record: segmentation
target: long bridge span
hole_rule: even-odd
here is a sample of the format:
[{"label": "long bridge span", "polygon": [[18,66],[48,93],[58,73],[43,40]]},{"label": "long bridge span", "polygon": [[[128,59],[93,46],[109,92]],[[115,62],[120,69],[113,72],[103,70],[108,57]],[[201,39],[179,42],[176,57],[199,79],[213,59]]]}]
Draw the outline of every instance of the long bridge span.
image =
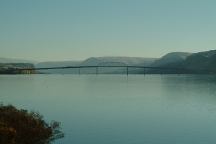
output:
[{"label": "long bridge span", "polygon": [[[129,69],[142,69],[141,73],[139,74],[148,74],[147,70],[151,70],[162,71],[160,72],[167,70],[171,71],[175,71],[175,73],[179,72],[181,73],[185,73],[188,71],[185,69],[181,68],[165,67],[159,67],[147,66],[125,65],[84,65],[82,66],[68,66],[52,67],[47,67],[31,68],[19,68],[15,70],[20,71],[36,71],[47,70],[64,69],[78,69],[78,74],[81,74],[81,69],[88,68],[94,68],[95,70],[95,74],[100,74],[99,68],[125,68],[125,74],[129,75]],[[31,73],[33,72],[29,72],[27,73]]]}]

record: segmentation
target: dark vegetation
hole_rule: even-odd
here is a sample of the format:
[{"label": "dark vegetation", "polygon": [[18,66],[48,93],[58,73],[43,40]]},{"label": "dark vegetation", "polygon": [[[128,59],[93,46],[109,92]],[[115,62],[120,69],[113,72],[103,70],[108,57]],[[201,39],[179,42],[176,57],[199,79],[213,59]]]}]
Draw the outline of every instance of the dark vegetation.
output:
[{"label": "dark vegetation", "polygon": [[64,137],[64,135],[60,130],[60,124],[57,122],[52,122],[49,124],[44,121],[42,116],[39,114],[35,112],[29,112],[25,110],[19,110],[15,108],[16,107],[10,105],[8,106],[0,105],[0,144],[49,144],[54,140]]}]

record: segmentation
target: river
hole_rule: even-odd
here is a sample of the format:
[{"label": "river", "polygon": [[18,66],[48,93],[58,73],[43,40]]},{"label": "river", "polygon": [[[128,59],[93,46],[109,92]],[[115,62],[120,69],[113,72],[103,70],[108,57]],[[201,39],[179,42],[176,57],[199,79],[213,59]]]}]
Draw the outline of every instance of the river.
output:
[{"label": "river", "polygon": [[0,75],[0,102],[7,104],[11,104],[21,108],[40,112],[47,121],[55,120],[61,122],[62,129],[65,134],[65,138],[56,141],[55,144],[216,144],[216,76],[204,75],[129,75],[128,77],[124,75],[48,75]]}]

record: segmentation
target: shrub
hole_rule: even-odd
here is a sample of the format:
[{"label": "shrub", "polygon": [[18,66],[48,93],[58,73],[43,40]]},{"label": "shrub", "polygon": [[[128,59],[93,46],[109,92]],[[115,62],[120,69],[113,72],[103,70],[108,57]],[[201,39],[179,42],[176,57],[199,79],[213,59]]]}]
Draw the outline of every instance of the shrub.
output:
[{"label": "shrub", "polygon": [[52,142],[54,140],[64,137],[63,133],[60,130],[60,123],[54,121],[49,124],[46,123],[41,115],[35,112],[29,112],[26,110],[19,110],[17,109],[13,106],[6,106],[0,105],[0,144],[48,144]]}]

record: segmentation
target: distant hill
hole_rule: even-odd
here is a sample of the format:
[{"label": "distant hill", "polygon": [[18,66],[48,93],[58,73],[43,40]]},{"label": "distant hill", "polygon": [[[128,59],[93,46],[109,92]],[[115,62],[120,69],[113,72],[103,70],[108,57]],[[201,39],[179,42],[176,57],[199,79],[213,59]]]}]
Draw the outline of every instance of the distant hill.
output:
[{"label": "distant hill", "polygon": [[[105,65],[106,66],[120,66],[124,65],[133,66],[149,66],[156,60],[158,59],[154,58],[149,58],[131,57],[91,57],[93,58],[89,58],[83,61],[80,65],[85,66],[91,66],[89,65],[97,66],[97,65],[101,66]],[[122,74],[126,72],[125,68],[100,68],[100,73],[113,74]],[[95,73],[95,72],[94,68],[93,70],[88,69],[83,72],[85,73]],[[130,73],[138,73],[136,72],[140,70],[132,69],[134,70],[130,70]]]},{"label": "distant hill", "polygon": [[[53,61],[51,62],[42,62],[35,65],[36,68],[42,68],[57,67],[75,66],[80,65],[81,61]],[[52,70],[41,70],[38,72],[43,73],[58,74],[72,74],[77,73],[77,70],[73,69],[54,69]]]},{"label": "distant hill", "polygon": [[211,51],[200,52],[193,54],[188,57],[187,58],[184,62],[183,66],[188,69],[195,70],[195,72],[199,71],[203,73],[216,73],[216,50],[209,50]]},{"label": "distant hill", "polygon": [[171,52],[173,53],[169,53],[164,56],[161,58],[155,61],[151,66],[159,67],[163,66],[161,67],[168,65],[174,64],[176,63],[180,63],[186,60],[187,57],[191,55],[191,53],[181,52]]},{"label": "distant hill", "polygon": [[[34,66],[38,68],[49,67],[55,67],[74,66],[88,66],[107,65],[111,66],[122,65],[137,65],[148,66],[152,64],[156,59],[152,58],[148,58],[130,57],[92,57],[82,61],[72,61],[46,62],[39,63]],[[78,69],[64,69],[60,70],[43,70],[39,72],[46,73],[52,73],[69,74],[78,73]],[[125,69],[119,68],[101,68],[100,71],[102,73],[125,73]],[[95,73],[95,69],[89,68],[84,68],[86,69],[82,69],[82,73]]]},{"label": "distant hill", "polygon": [[[166,55],[151,65],[153,66],[166,67],[175,68],[179,68],[184,69],[189,73],[195,74],[198,73],[206,73],[204,74],[212,73],[216,73],[216,50],[209,50],[211,51],[200,52],[191,54],[189,53],[177,53],[177,55],[172,53]],[[180,71],[172,71],[172,73],[177,73]],[[153,71],[150,71],[150,73],[153,73]]]},{"label": "distant hill", "polygon": [[52,67],[56,67],[71,66],[76,66],[80,64],[82,62],[80,61],[53,61],[49,62],[41,62],[36,64],[35,67],[40,68]]},{"label": "distant hill", "polygon": [[0,58],[0,63],[36,63],[36,61],[24,60],[20,59],[8,58]]},{"label": "distant hill", "polygon": [[[190,74],[203,73],[207,74],[210,73],[216,73],[216,50],[212,50],[208,51],[195,53],[179,52],[175,52],[169,53],[158,59],[154,58],[127,57],[92,57],[82,61],[65,61],[47,62],[43,62],[33,65],[31,61],[25,60],[12,59],[4,58],[0,58],[0,72],[12,68],[36,67],[37,68],[61,67],[74,66],[120,66],[124,65],[131,66],[145,66],[167,68],[173,68],[171,70],[146,69],[146,73],[174,73],[172,74],[181,73],[192,73]],[[79,69],[57,69],[53,70],[41,70],[37,72],[43,73],[58,74],[77,74],[79,71]],[[123,74],[126,72],[125,68],[99,68],[99,73],[114,74]],[[95,73],[95,68],[82,68],[80,73],[89,74]],[[143,69],[137,68],[130,68],[129,72],[135,74],[144,73]],[[174,70],[174,68],[178,68]]]},{"label": "distant hill", "polygon": [[127,65],[144,65],[146,66],[151,64],[157,59],[153,58],[148,58],[132,57],[91,57],[93,58],[89,58],[85,60],[80,64],[83,65],[96,65],[106,63],[110,63],[111,65],[115,63],[117,63],[122,64],[120,63]]}]

